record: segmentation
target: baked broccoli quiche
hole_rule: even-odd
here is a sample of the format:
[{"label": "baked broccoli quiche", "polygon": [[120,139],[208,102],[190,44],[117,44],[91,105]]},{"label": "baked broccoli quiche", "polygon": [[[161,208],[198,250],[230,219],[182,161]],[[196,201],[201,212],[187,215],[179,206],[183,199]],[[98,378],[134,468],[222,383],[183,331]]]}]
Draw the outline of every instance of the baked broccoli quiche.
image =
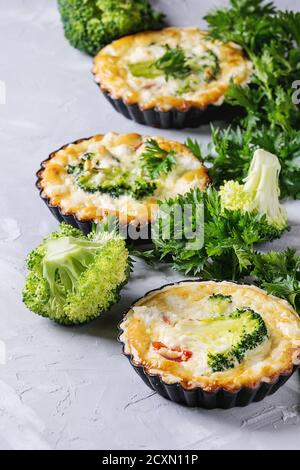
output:
[{"label": "baked broccoli quiche", "polygon": [[93,70],[96,81],[118,111],[139,122],[160,127],[193,127],[216,118],[227,118],[229,107],[222,107],[224,97],[231,80],[240,85],[248,83],[252,72],[252,64],[245,56],[243,51],[237,44],[221,42],[209,39],[207,33],[196,28],[173,28],[158,31],[138,33],[115,41],[101,50],[95,58]]},{"label": "baked broccoli quiche", "polygon": [[[120,326],[122,333],[119,340],[124,344],[124,351],[147,383],[160,393],[170,398],[177,393],[177,401],[189,403],[190,398],[193,404],[222,406],[244,405],[262,398],[267,394],[275,391],[292,373],[296,365],[300,364],[300,318],[287,302],[268,294],[257,287],[226,282],[214,282],[189,281],[166,286],[151,292],[134,304],[125,317]],[[195,392],[193,396],[187,392]]]},{"label": "baked broccoli quiche", "polygon": [[38,174],[37,186],[41,190],[41,195],[56,217],[81,228],[85,222],[98,222],[107,215],[113,215],[119,218],[122,224],[143,224],[151,221],[155,215],[158,200],[184,193],[195,187],[205,190],[209,180],[206,167],[197,159],[185,145],[158,137],[146,137],[136,134],[123,134],[109,133],[77,141],[67,145],[52,153],[48,159],[42,163],[42,167]]}]

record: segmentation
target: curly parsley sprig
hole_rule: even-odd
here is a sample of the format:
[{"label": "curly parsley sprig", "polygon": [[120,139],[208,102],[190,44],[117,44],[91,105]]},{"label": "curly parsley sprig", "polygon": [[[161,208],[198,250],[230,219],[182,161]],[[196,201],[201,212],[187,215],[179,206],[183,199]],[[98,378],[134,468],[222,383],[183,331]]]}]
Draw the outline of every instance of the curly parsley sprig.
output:
[{"label": "curly parsley sprig", "polygon": [[300,198],[300,108],[293,101],[293,83],[300,78],[300,12],[282,11],[278,10],[273,3],[262,0],[230,0],[228,8],[219,8],[214,10],[205,17],[208,23],[210,36],[221,41],[234,41],[244,48],[253,64],[254,71],[250,84],[242,87],[232,83],[226,96],[226,101],[231,104],[241,106],[245,111],[245,116],[237,120],[232,126],[225,130],[213,130],[214,153],[209,153],[205,159],[214,164],[210,172],[216,185],[234,177],[241,181],[248,169],[253,151],[256,147],[262,147],[278,156],[282,167],[280,182],[282,196]]},{"label": "curly parsley sprig", "polygon": [[167,80],[171,77],[183,79],[190,75],[192,71],[192,69],[188,63],[188,60],[183,50],[178,46],[172,49],[169,45],[165,45],[165,52],[155,63],[155,67],[159,70],[163,72]]},{"label": "curly parsley sprig", "polygon": [[158,142],[154,139],[148,139],[146,143],[145,148],[142,154],[141,153],[142,165],[143,167],[152,179],[157,179],[161,174],[170,172],[176,163],[176,151],[167,151],[159,146]]}]

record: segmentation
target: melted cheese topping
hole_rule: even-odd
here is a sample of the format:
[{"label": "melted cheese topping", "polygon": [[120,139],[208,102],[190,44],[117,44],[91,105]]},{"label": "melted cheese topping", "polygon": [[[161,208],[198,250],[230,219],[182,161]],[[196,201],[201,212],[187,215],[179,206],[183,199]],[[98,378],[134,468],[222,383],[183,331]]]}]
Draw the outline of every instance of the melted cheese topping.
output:
[{"label": "melted cheese topping", "polygon": [[143,223],[153,220],[157,206],[157,200],[172,197],[187,192],[196,186],[203,190],[207,187],[208,181],[207,169],[184,145],[177,142],[173,142],[159,137],[153,137],[165,151],[176,151],[176,163],[169,173],[160,175],[157,181],[157,188],[153,194],[137,201],[130,195],[125,194],[114,198],[110,194],[97,191],[93,193],[86,192],[77,185],[73,175],[68,173],[68,165],[74,166],[78,164],[82,155],[88,152],[95,153],[99,159],[100,166],[107,167],[115,166],[117,158],[121,167],[133,173],[138,165],[140,156],[145,148],[145,144],[149,137],[144,137],[137,134],[127,134],[121,135],[114,133],[104,135],[97,135],[89,139],[82,140],[68,145],[50,155],[50,158],[43,163],[43,168],[39,173],[39,180],[38,185],[42,192],[42,196],[48,198],[51,205],[58,206],[65,215],[72,214],[82,221],[90,220],[98,222],[106,215],[111,214],[116,215],[122,223]]},{"label": "melted cheese topping", "polygon": [[[125,37],[114,42],[102,49],[95,58],[93,71],[96,80],[104,91],[108,92],[114,99],[122,99],[129,105],[138,103],[142,109],[156,108],[161,111],[167,111],[174,107],[179,110],[184,111],[191,107],[205,108],[211,104],[218,105],[222,104],[231,79],[237,84],[241,85],[248,82],[252,73],[252,63],[244,57],[241,47],[231,42],[225,44],[218,41],[209,40],[206,33],[196,28],[167,28],[161,31],[151,32],[145,32]],[[130,65],[140,62],[155,61],[163,56],[166,44],[172,48],[180,47],[188,57],[194,57],[200,61],[206,50],[210,51],[218,58],[219,71],[215,79],[211,81],[203,81],[191,90],[183,93],[177,92],[185,86],[186,81],[179,78],[159,76],[153,78],[135,77],[130,71]]]},{"label": "melted cheese topping", "polygon": [[[264,291],[253,286],[239,285],[228,282],[212,282],[184,282],[152,292],[137,302],[127,314],[121,325],[123,332],[120,338],[125,344],[125,353],[133,355],[134,364],[143,365],[148,373],[161,376],[165,383],[180,382],[185,388],[201,387],[210,392],[221,387],[230,390],[236,390],[243,386],[254,387],[261,381],[271,381],[281,374],[291,372],[294,365],[299,365],[300,347],[300,318],[288,303],[268,294]],[[197,323],[202,319],[212,318],[216,314],[208,297],[213,294],[231,295],[233,302],[226,307],[232,311],[238,308],[250,308],[262,316],[268,331],[268,337],[255,349],[248,351],[242,362],[235,367],[222,372],[212,372],[207,363],[207,341],[197,335]],[[218,338],[215,345],[216,351],[222,351],[222,338]]]}]

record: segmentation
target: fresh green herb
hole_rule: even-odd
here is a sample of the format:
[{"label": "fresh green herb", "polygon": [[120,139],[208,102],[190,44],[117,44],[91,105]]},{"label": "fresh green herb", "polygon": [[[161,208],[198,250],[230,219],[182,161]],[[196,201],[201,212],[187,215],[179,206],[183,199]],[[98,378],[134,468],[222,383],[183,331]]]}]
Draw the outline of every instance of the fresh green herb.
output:
[{"label": "fresh green herb", "polygon": [[259,286],[271,294],[286,299],[295,309],[300,314],[300,256],[296,254],[296,250],[289,248],[282,252],[271,252],[263,254],[259,253],[256,253],[253,259],[253,266],[252,275],[255,276],[256,282]]},{"label": "fresh green herb", "polygon": [[188,63],[187,57],[182,49],[178,46],[175,48],[171,48],[168,44],[165,47],[166,50],[162,57],[161,57],[156,61],[155,66],[159,71],[163,72],[167,80],[171,77],[176,78],[182,79],[186,77],[191,74],[192,70]]},{"label": "fresh green herb", "polygon": [[211,37],[224,41],[235,41],[245,49],[254,66],[254,71],[250,85],[241,87],[232,83],[225,100],[234,105],[238,105],[245,109],[246,115],[231,127],[226,130],[213,130],[214,153],[206,158],[213,163],[211,174],[216,185],[231,178],[242,180],[248,170],[253,149],[262,147],[278,155],[282,168],[280,182],[282,196],[300,198],[300,157],[299,153],[300,131],[300,111],[292,99],[293,89],[291,84],[300,77],[300,49],[299,45],[300,13],[284,12],[277,9],[272,2],[267,3],[262,0],[230,0],[230,8],[218,8],[206,16]]},{"label": "fresh green herb", "polygon": [[195,157],[196,157],[201,161],[203,161],[203,156],[201,147],[198,141],[194,140],[189,137],[185,142],[185,146],[192,152]]},{"label": "fresh green herb", "polygon": [[[270,225],[267,221],[265,214],[242,212],[238,210],[228,210],[223,208],[218,192],[211,187],[203,194],[198,189],[184,195],[159,203],[159,210],[152,228],[152,237],[155,248],[153,257],[171,262],[174,268],[187,274],[201,275],[203,279],[238,279],[250,273],[252,258],[254,251],[254,244],[280,236],[282,231]],[[187,206],[191,207],[191,216],[188,236],[185,235],[186,221],[182,219],[177,220],[172,211],[183,213]],[[202,207],[204,211],[204,221],[202,227],[196,220],[198,213],[198,219]],[[201,240],[204,235],[204,243],[202,247]],[[190,234],[196,233],[193,238]]]},{"label": "fresh green herb", "polygon": [[155,139],[150,139],[146,142],[145,149],[141,155],[142,162],[142,166],[152,179],[156,179],[163,173],[167,173],[171,171],[173,167],[176,163],[176,153],[173,151],[167,151],[160,147],[158,143]]},{"label": "fresh green herb", "polygon": [[[205,279],[230,279],[234,280],[250,274],[252,267],[255,244],[279,237],[287,228],[287,219],[278,197],[278,161],[275,156],[258,151],[254,156],[245,185],[241,185],[234,181],[229,181],[218,191],[211,187],[202,194],[198,188],[187,193],[168,200],[159,202],[159,210],[152,227],[152,237],[155,249],[152,253],[153,257],[171,262],[175,269],[188,273],[199,274]],[[188,217],[182,216],[189,207]],[[268,182],[264,181],[268,174]]]},{"label": "fresh green herb", "polygon": [[275,7],[273,3],[260,0],[229,0],[230,8],[223,7],[215,9],[204,18],[208,23],[211,35],[219,40],[227,42],[232,40],[242,45],[243,48],[249,52],[253,50],[260,52],[266,41],[276,38],[277,33],[277,29],[273,21],[276,11]]},{"label": "fresh green herb", "polygon": [[153,9],[148,0],[58,0],[58,4],[64,28],[65,36],[73,46],[93,56],[104,46],[114,40],[122,36],[140,31],[158,29],[162,27],[164,23],[164,15]]},{"label": "fresh green herb", "polygon": [[60,229],[44,239],[40,245],[29,254],[27,260],[28,272],[25,286],[23,290],[23,300],[26,306],[33,312],[63,324],[78,324],[93,320],[119,300],[119,292],[128,279],[130,268],[127,251],[124,240],[112,233],[105,233],[102,229],[94,231],[86,237],[81,231],[66,224],[61,224]]}]

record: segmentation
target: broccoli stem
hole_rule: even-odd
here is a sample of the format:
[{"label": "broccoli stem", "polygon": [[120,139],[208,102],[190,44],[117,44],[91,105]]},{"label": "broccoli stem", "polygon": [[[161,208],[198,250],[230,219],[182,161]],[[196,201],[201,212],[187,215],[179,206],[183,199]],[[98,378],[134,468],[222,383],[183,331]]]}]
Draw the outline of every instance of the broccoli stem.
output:
[{"label": "broccoli stem", "polygon": [[81,231],[66,224],[61,224],[60,229],[44,239],[40,245],[30,253],[27,260],[28,272],[23,292],[23,301],[31,311],[65,325],[85,323],[96,318],[104,311],[119,300],[119,292],[123,285],[127,282],[129,274],[129,263],[128,252],[124,240],[110,231],[106,222],[97,226],[97,230],[91,232],[88,236],[84,236]]},{"label": "broccoli stem", "polygon": [[272,223],[279,226],[285,226],[287,218],[286,213],[279,201],[280,192],[279,187],[279,176],[281,169],[280,162],[276,156],[262,149],[255,150],[249,169],[248,175],[245,180],[244,191],[251,196],[250,198],[249,211],[257,210],[261,213],[266,214],[268,220]]},{"label": "broccoli stem", "polygon": [[[94,242],[71,237],[67,237],[52,240],[47,244],[45,256],[42,262],[42,268],[43,276],[49,284],[50,291],[53,296],[59,294],[63,291],[74,291],[76,283],[81,275],[93,261],[95,255],[101,246],[101,243]],[[59,285],[57,282],[59,278]]]}]

